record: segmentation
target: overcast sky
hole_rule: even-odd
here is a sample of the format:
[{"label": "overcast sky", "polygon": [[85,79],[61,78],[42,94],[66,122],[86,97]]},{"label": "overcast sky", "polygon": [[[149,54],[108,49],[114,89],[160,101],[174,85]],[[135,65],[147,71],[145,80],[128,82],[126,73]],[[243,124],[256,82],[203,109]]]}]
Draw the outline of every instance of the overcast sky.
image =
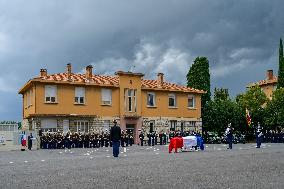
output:
[{"label": "overcast sky", "polygon": [[64,72],[66,64],[71,61],[73,72],[81,72],[89,64],[94,65],[94,74],[112,74],[118,70],[130,71],[131,66],[135,66],[134,71],[145,73],[145,78],[155,79],[158,72],[164,72],[166,81],[186,85],[186,75],[194,59],[198,56],[205,56],[209,58],[212,88],[217,87],[229,88],[230,93],[233,97],[237,94],[245,91],[245,87],[248,83],[264,79],[267,69],[273,69],[276,75],[278,68],[278,54],[279,38],[284,36],[284,0],[278,0],[195,0],[103,0],[86,0],[74,1],[70,0],[20,1],[0,0],[0,120],[12,120],[19,121],[22,117],[22,97],[16,93],[28,80],[39,75],[40,68],[47,68],[48,73],[55,73]]}]

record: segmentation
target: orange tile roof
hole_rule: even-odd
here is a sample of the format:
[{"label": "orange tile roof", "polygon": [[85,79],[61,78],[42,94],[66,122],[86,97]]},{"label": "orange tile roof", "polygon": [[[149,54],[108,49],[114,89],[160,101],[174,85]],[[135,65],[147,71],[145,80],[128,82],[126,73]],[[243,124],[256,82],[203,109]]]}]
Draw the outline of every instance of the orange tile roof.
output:
[{"label": "orange tile roof", "polygon": [[278,77],[277,76],[273,76],[273,78],[272,79],[268,79],[257,81],[259,82],[249,84],[248,87],[251,87],[257,85],[261,86],[271,84],[276,84],[278,80]]},{"label": "orange tile roof", "polygon": [[91,79],[87,79],[85,75],[86,74],[76,74],[72,73],[70,79],[71,80],[68,80],[67,73],[60,73],[56,74],[48,75],[45,77],[39,77],[33,79],[36,79],[48,81],[61,81],[79,83],[91,83],[95,85],[103,85],[118,86],[119,84],[119,82],[118,77],[114,76],[95,75],[93,75]]},{"label": "orange tile roof", "polygon": [[[85,75],[86,74],[76,74],[72,73],[70,78],[68,81],[67,73],[60,73],[56,74],[48,75],[44,77],[39,76],[33,79],[28,82],[19,92],[19,93],[23,93],[25,91],[26,85],[30,82],[34,81],[57,82],[71,83],[78,84],[82,83],[95,85],[102,86],[106,86],[119,87],[119,76],[113,76],[97,75],[93,75],[91,79],[87,79]],[[164,82],[162,86],[160,87],[159,88],[157,80],[148,80],[142,79],[142,84],[141,88],[144,89],[164,90],[169,91],[179,91],[183,92],[200,93],[205,93],[205,91],[192,88],[179,85],[172,83]]]}]

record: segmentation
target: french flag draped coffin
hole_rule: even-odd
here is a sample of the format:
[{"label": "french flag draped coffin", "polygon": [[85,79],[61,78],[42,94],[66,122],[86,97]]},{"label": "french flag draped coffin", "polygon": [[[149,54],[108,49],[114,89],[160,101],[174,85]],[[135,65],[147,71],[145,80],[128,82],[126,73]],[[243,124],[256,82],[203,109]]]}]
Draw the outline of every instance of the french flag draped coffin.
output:
[{"label": "french flag draped coffin", "polygon": [[175,137],[170,140],[169,149],[169,153],[171,153],[174,148],[175,152],[176,154],[178,148],[183,148],[184,150],[188,149],[192,149],[194,147],[198,147],[202,150],[204,150],[204,143],[202,137],[198,136],[188,136],[186,137]]}]

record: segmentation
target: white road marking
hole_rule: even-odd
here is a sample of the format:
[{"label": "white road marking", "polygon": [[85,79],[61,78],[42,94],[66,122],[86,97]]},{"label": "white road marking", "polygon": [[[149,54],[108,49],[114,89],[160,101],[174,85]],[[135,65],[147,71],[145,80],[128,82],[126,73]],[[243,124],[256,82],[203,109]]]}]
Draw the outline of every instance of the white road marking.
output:
[{"label": "white road marking", "polygon": [[107,153],[109,150],[106,150]]},{"label": "white road marking", "polygon": [[128,156],[126,155],[125,153],[124,157]]},{"label": "white road marking", "polygon": [[121,152],[122,155],[124,152]]},{"label": "white road marking", "polygon": [[108,158],[111,156],[106,156]]},{"label": "white road marking", "polygon": [[41,160],[43,162],[46,160]]},{"label": "white road marking", "polygon": [[58,152],[61,154],[62,154],[62,152]]},{"label": "white road marking", "polygon": [[217,150],[223,150],[221,148],[217,148]]},{"label": "white road marking", "polygon": [[11,164],[13,164],[13,162],[8,162]]},{"label": "white road marking", "polygon": [[154,153],[157,155],[159,155],[159,153]]}]

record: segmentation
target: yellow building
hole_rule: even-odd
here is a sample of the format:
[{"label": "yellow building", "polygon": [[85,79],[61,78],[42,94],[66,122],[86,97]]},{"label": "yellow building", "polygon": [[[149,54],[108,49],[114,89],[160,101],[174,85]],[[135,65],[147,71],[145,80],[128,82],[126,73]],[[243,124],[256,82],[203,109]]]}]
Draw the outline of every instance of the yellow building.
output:
[{"label": "yellow building", "polygon": [[87,66],[85,74],[78,74],[72,73],[71,64],[67,64],[67,68],[65,73],[61,73],[49,75],[46,69],[40,69],[40,76],[30,80],[18,91],[23,97],[23,127],[32,130],[36,130],[40,128],[45,131],[50,130],[54,131],[59,130],[65,132],[69,130],[78,132],[79,128],[82,132],[95,131],[103,131],[108,130],[113,123],[113,119],[117,121],[123,130],[132,130],[134,134],[134,138],[138,141],[138,135],[141,130],[145,132],[154,131],[184,130],[201,131],[202,120],[201,119],[201,95],[204,91],[186,87],[164,81],[164,75],[159,73],[156,80],[149,80],[143,79],[143,73],[137,73],[118,71],[115,76],[93,75],[92,66]]},{"label": "yellow building", "polygon": [[277,87],[277,80],[278,80],[277,76],[274,76],[273,74],[273,70],[267,70],[266,77],[266,79],[259,81],[258,82],[249,84],[248,87],[256,86],[256,85],[260,86],[260,87],[269,99],[273,98],[272,97],[273,91],[275,91]]}]

